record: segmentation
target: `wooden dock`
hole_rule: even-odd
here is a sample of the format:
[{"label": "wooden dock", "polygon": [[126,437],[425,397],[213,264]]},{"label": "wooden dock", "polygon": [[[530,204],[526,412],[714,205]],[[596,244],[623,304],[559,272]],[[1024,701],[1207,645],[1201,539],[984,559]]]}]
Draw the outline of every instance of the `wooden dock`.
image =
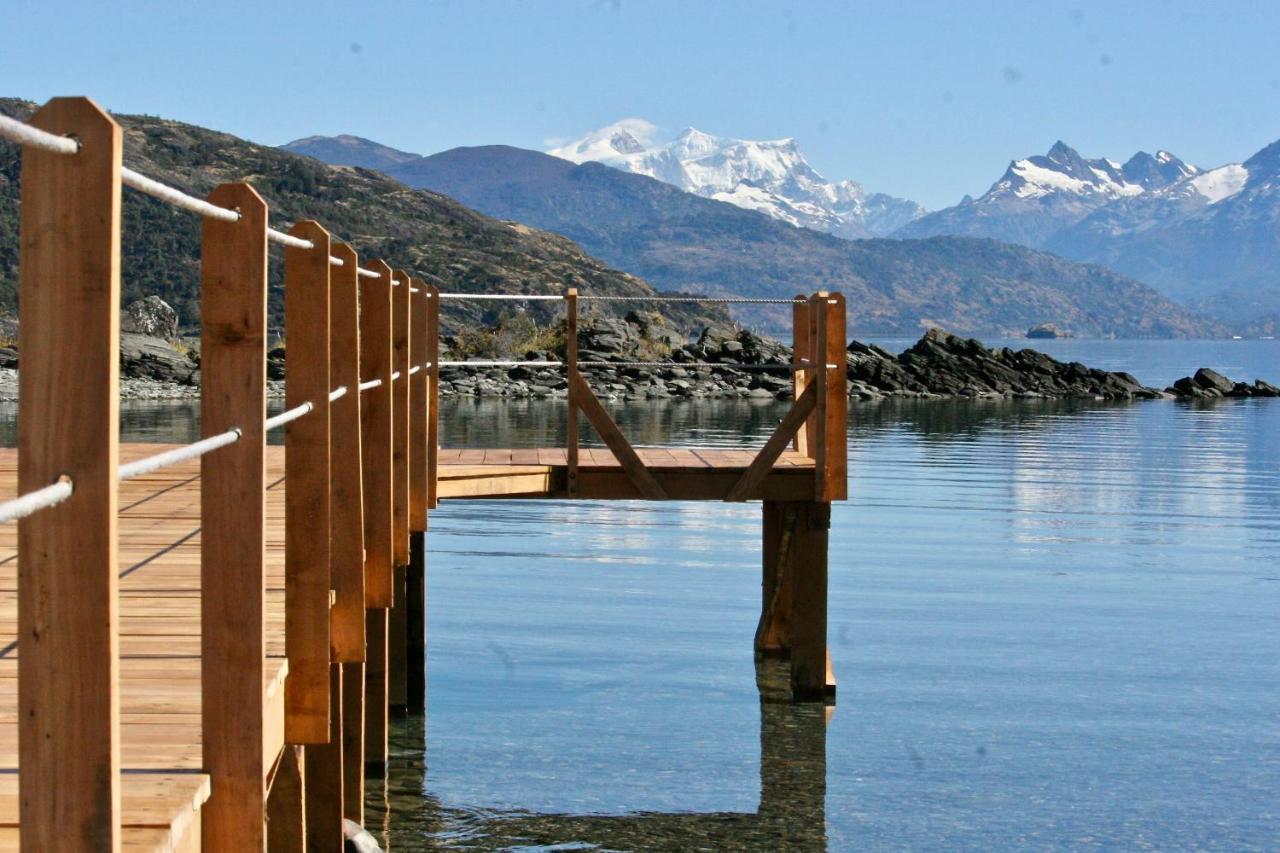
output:
[{"label": "wooden dock", "polygon": [[[204,215],[202,265],[201,440],[182,447],[118,443],[118,341],[121,175],[120,128],[87,99],[55,99],[37,114],[23,161],[19,447],[0,451],[0,523],[0,561],[0,850],[71,851],[340,850],[343,817],[362,822],[365,778],[386,771],[388,716],[425,709],[425,601],[428,514],[441,500],[500,499],[760,501],[762,509],[762,605],[754,652],[787,660],[791,702],[833,702],[835,683],[827,650],[827,552],[831,502],[846,498],[845,306],[841,296],[822,292],[793,298],[794,340],[792,406],[762,447],[750,450],[633,447],[592,392],[577,354],[578,293],[549,296],[565,305],[566,446],[553,449],[442,449],[438,374],[442,366],[439,341],[440,301],[469,295],[441,293],[425,279],[358,256],[312,221],[296,223],[287,234],[268,228],[268,206],[248,184],[227,184],[181,205]],[[286,411],[266,418],[267,250],[271,242],[284,245],[287,358]],[[266,433],[282,427],[284,447],[267,447]],[[587,426],[603,446],[581,445]],[[469,298],[530,298],[487,293]]]}]

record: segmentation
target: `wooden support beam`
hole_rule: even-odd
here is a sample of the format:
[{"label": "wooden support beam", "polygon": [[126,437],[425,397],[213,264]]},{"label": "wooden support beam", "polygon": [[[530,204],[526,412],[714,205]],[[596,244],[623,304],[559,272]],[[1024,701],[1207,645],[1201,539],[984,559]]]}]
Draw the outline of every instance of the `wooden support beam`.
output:
[{"label": "wooden support beam", "polygon": [[765,479],[772,471],[776,462],[816,406],[816,386],[809,386],[797,399],[759,452],[726,497],[725,501],[744,501],[754,497]]},{"label": "wooden support beam", "polygon": [[82,144],[78,153],[66,156],[28,147],[23,150],[20,217],[20,331],[23,362],[20,379],[18,492],[27,493],[69,477],[75,491],[65,502],[21,520],[18,526],[18,706],[21,840],[24,851],[120,850],[117,513],[118,375],[118,322],[120,304],[121,130],[95,103],[83,98],[55,98],[35,114],[30,124],[55,134],[75,136]]},{"label": "wooden support beam", "polygon": [[787,562],[790,568],[792,585],[792,612],[789,624],[792,642],[790,655],[792,696],[794,701],[822,701],[834,698],[834,684],[828,689],[827,668],[828,541],[831,505],[824,502],[796,502],[793,507],[796,519]]},{"label": "wooden support beam", "polygon": [[363,663],[341,663],[343,686],[342,718],[343,774],[343,807],[344,817],[363,825],[365,757],[364,753],[365,731],[365,667]]},{"label": "wooden support beam", "polygon": [[333,710],[330,721],[329,743],[306,746],[305,753],[305,816],[307,831],[307,850],[311,853],[327,853],[342,849],[344,808],[343,721],[342,716],[343,697],[342,664],[335,663],[330,666],[330,700]]},{"label": "wooden support beam", "polygon": [[411,369],[418,370],[409,377],[409,515],[408,526],[410,533],[425,531],[427,526],[427,511],[430,497],[429,478],[429,455],[427,451],[429,436],[429,399],[430,373],[426,365],[430,361],[428,332],[431,298],[428,285],[420,279],[413,279],[409,313],[410,357]]},{"label": "wooden support beam", "polygon": [[407,707],[407,643],[408,603],[406,597],[407,565],[396,565],[393,571],[395,606],[388,611],[387,662],[387,677],[388,709],[394,715],[403,716]]},{"label": "wooden support beam", "polygon": [[791,618],[792,596],[791,544],[796,520],[793,504],[765,499],[762,503],[762,608],[754,642],[755,653],[759,657],[787,657],[791,647],[789,624]]},{"label": "wooden support beam", "polygon": [[215,189],[208,199],[213,205],[239,210],[240,219],[231,223],[209,218],[203,220],[201,299],[201,432],[206,438],[236,427],[242,432],[238,442],[201,458],[201,585],[203,768],[211,775],[212,794],[202,810],[203,846],[210,850],[259,850],[264,846],[263,809],[265,799],[264,722],[264,575],[267,250],[267,205],[248,184],[226,184]]},{"label": "wooden support beam", "polygon": [[[793,349],[792,356],[793,372],[793,398],[798,400],[813,381],[813,373],[811,369],[799,369],[798,366],[812,360],[813,351],[812,326],[810,318],[810,305],[806,294],[797,294],[793,303]],[[796,435],[793,447],[796,451],[812,458],[812,437],[815,426],[815,419],[811,415]]]},{"label": "wooden support beam", "polygon": [[358,259],[355,250],[344,244],[334,244],[330,252],[344,263],[330,270],[330,380],[334,387],[345,386],[348,392],[330,405],[331,484],[330,499],[330,569],[336,599],[331,614],[331,633],[332,659],[341,662],[362,662],[365,654],[365,603],[363,469],[361,429],[360,356]]},{"label": "wooden support beam", "polygon": [[825,400],[818,428],[822,432],[821,444],[824,454],[821,464],[817,466],[815,500],[827,502],[845,500],[847,496],[847,422],[848,418],[846,312],[845,300],[842,294],[835,293],[822,297],[821,331],[819,338],[821,342],[820,357],[823,367],[820,373],[822,386],[819,390]]},{"label": "wooden support beam", "polygon": [[328,741],[330,725],[330,529],[330,312],[330,241],[328,233],[313,220],[295,223],[290,235],[312,243],[315,249],[285,247],[286,409],[310,403],[312,411],[286,425],[285,590],[286,646],[289,668],[286,683],[286,742],[296,744],[320,744]]},{"label": "wooden support beam", "polygon": [[438,503],[437,491],[439,439],[439,377],[440,373],[439,330],[439,312],[440,300],[438,287],[431,285],[429,289],[429,296],[427,334],[428,341],[426,352],[430,364],[428,394],[428,437],[427,441],[428,463],[428,509],[435,508]]},{"label": "wooden support beam", "polygon": [[579,394],[578,351],[578,327],[577,288],[568,288],[566,295],[566,316],[565,361],[568,380],[566,420],[567,492],[569,497],[576,497],[578,493],[579,437]]},{"label": "wooden support beam", "polygon": [[569,389],[576,389],[576,402],[585,416],[612,452],[633,484],[643,497],[652,500],[668,500],[666,492],[653,476],[599,402],[581,375],[575,373],[569,380]]},{"label": "wooden support beam", "polygon": [[[266,810],[267,848],[272,853],[302,853],[306,850],[305,771],[305,756],[303,746],[286,745],[276,766],[269,794],[265,806]],[[214,850],[246,848],[209,848]]]},{"label": "wooden support beam", "polygon": [[362,442],[366,599],[366,607],[387,607],[391,605],[391,569],[394,557],[392,511],[392,341],[391,269],[384,261],[374,261],[366,265],[381,277],[361,279],[360,334],[360,362],[363,381],[380,380],[380,385],[361,394],[361,434]]},{"label": "wooden support beam", "polygon": [[387,654],[388,610],[380,608],[367,610],[367,653],[365,665],[365,733],[364,748],[366,772],[381,775],[385,772],[387,757],[388,700],[387,681]]},{"label": "wooden support beam", "polygon": [[410,713],[425,713],[426,689],[426,551],[427,533],[423,532],[411,535],[410,550],[410,562],[406,576],[405,602],[407,607],[406,620],[406,710]]},{"label": "wooden support beam", "polygon": [[392,356],[393,372],[398,372],[400,378],[393,382],[393,435],[393,554],[395,566],[406,566],[409,559],[408,552],[410,476],[410,424],[412,412],[410,402],[411,337],[410,330],[411,300],[411,279],[407,273],[399,270],[395,275],[396,286],[392,290]]}]

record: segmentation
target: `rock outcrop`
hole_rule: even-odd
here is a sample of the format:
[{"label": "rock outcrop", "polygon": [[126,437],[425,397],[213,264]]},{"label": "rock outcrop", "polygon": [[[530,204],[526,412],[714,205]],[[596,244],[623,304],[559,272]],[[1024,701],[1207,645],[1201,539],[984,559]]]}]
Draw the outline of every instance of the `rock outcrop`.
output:
[{"label": "rock outcrop", "polygon": [[1194,399],[1265,397],[1280,397],[1280,388],[1260,379],[1256,379],[1252,384],[1232,380],[1208,368],[1200,368],[1194,375],[1177,380],[1167,391],[1181,398]]}]

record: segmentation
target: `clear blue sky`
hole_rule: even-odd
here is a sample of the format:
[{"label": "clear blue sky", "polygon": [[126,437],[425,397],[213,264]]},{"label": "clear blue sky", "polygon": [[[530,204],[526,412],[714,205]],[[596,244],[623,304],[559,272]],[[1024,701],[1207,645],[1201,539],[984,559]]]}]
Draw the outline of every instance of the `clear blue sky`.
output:
[{"label": "clear blue sky", "polygon": [[531,2],[249,2],[4,0],[0,13],[6,32],[0,52],[0,93],[42,100],[54,94],[84,93],[115,111],[151,113],[207,125],[272,145],[310,134],[356,133],[407,150],[429,153],[460,145],[501,143],[537,148],[631,115],[673,130],[692,125],[713,133],[750,138],[796,137],[818,171],[939,207],[985,190],[1012,158],[1045,151],[1059,137],[1089,155],[1125,159],[1136,150],[1165,148],[1205,167],[1240,160],[1280,136],[1280,4],[1272,2],[881,2],[875,3],[574,0]]}]

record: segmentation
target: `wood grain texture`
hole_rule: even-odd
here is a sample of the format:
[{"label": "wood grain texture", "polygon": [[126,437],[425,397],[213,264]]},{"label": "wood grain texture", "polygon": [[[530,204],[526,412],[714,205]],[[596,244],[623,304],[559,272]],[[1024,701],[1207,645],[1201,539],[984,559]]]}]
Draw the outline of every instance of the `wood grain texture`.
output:
[{"label": "wood grain texture", "polygon": [[580,377],[578,371],[578,323],[577,288],[568,288],[565,299],[566,311],[565,361],[568,379],[566,421],[566,436],[567,492],[570,497],[575,497],[578,492],[579,445],[579,385],[577,381]]},{"label": "wood grain texture", "polygon": [[393,372],[399,372],[399,378],[393,382],[393,401],[392,405],[393,425],[392,439],[393,445],[393,556],[396,566],[406,566],[409,560],[408,549],[410,478],[410,447],[409,436],[411,415],[411,340],[410,327],[411,305],[411,278],[405,271],[399,271],[394,274],[397,286],[392,288],[392,356]]},{"label": "wood grain texture", "polygon": [[809,298],[809,317],[811,333],[811,361],[814,368],[810,372],[811,382],[817,386],[818,394],[815,404],[809,437],[813,457],[815,461],[815,500],[820,499],[825,490],[824,479],[828,435],[825,426],[830,401],[826,389],[827,363],[825,358],[827,349],[826,340],[827,326],[825,319],[827,294],[820,291]]},{"label": "wood grain texture", "polygon": [[419,370],[409,377],[409,480],[409,510],[408,527],[410,532],[421,532],[427,530],[427,511],[430,497],[428,444],[429,438],[429,399],[430,373],[426,365],[430,360],[428,331],[431,297],[428,285],[420,279],[411,279],[412,287],[416,292],[410,294],[409,307],[410,364]]},{"label": "wood grain texture", "polygon": [[[795,294],[793,305],[793,336],[792,365],[799,365],[811,359],[813,352],[812,329],[810,314],[809,296],[805,294]],[[815,422],[812,415],[797,432],[793,447],[796,451],[812,458],[812,438]],[[799,399],[807,387],[812,383],[813,371],[796,369],[793,373],[793,399]]]},{"label": "wood grain texture", "polygon": [[332,709],[328,743],[308,745],[305,749],[305,816],[307,831],[306,846],[309,853],[328,853],[342,849],[344,806],[343,730],[342,709],[343,698],[342,665],[334,662],[330,667],[330,702]]},{"label": "wood grain texture", "polygon": [[819,428],[824,431],[825,456],[816,487],[822,490],[815,497],[823,501],[838,501],[847,499],[847,434],[848,426],[846,304],[843,294],[832,293],[824,304],[824,372],[826,404],[825,417]]},{"label": "wood grain texture", "polygon": [[791,575],[792,607],[789,623],[791,634],[791,678],[792,698],[796,701],[819,701],[829,698],[827,680],[828,547],[830,520],[830,503],[808,501],[798,502],[788,509],[795,512],[795,522],[787,560]]},{"label": "wood grain texture", "polygon": [[581,375],[575,375],[570,378],[569,387],[576,389],[576,400],[583,413],[617,459],[642,496],[651,500],[667,500],[667,494],[648,469],[601,405]]},{"label": "wood grain texture", "polygon": [[286,478],[286,648],[290,668],[286,684],[286,741],[295,744],[327,743],[329,733],[331,543],[330,528],[330,311],[330,241],[327,231],[311,220],[294,224],[290,235],[313,243],[314,249],[285,247],[286,409],[310,403],[311,412],[285,425]]},{"label": "wood grain texture", "polygon": [[363,663],[343,663],[342,668],[343,691],[342,708],[343,789],[343,810],[345,818],[363,824],[364,785],[365,763],[364,755],[365,727],[365,668]]},{"label": "wood grain texture", "polygon": [[19,378],[19,492],[28,493],[70,476],[74,490],[69,500],[19,521],[18,634],[22,648],[19,669],[22,843],[26,851],[120,850],[120,829],[117,554],[118,322],[120,302],[121,132],[111,117],[85,98],[55,98],[34,114],[30,124],[56,134],[74,134],[82,144],[78,154],[60,155],[28,147],[23,150],[20,237],[20,328],[23,363]]},{"label": "wood grain texture", "polygon": [[790,651],[789,623],[791,616],[791,571],[789,563],[795,522],[795,510],[788,511],[789,504],[765,499],[762,503],[762,609],[754,641],[756,656],[785,657]]},{"label": "wood grain texture", "polygon": [[365,613],[363,467],[361,436],[360,352],[358,259],[355,250],[344,244],[331,245],[331,253],[343,261],[343,265],[330,270],[330,381],[336,387],[345,386],[349,392],[330,405],[331,488],[330,493],[330,570],[336,600],[330,615],[332,660],[342,662],[363,662],[365,651]]},{"label": "wood grain texture", "polygon": [[275,771],[267,804],[268,849],[273,853],[305,853],[306,848],[305,797],[305,754],[302,746],[285,746]]},{"label": "wood grain texture", "polygon": [[389,607],[391,603],[391,569],[394,556],[392,514],[392,334],[391,269],[384,261],[373,261],[366,266],[379,274],[380,278],[361,278],[360,333],[362,381],[381,380],[381,385],[362,393],[361,409],[363,470],[366,607]]},{"label": "wood grain texture", "polygon": [[243,434],[238,442],[201,458],[201,604],[202,704],[204,769],[211,775],[213,792],[202,814],[203,843],[210,850],[261,849],[264,843],[263,808],[265,798],[264,655],[265,391],[266,387],[267,205],[248,184],[224,184],[207,198],[213,205],[240,210],[240,221],[203,220],[201,299],[202,340],[201,435],[212,436],[237,426]]},{"label": "wood grain texture", "polygon": [[440,298],[438,286],[430,285],[429,295],[427,335],[428,339],[427,356],[430,363],[429,374],[428,427],[428,508],[435,508],[438,502],[437,487],[437,479],[439,444],[439,377],[440,373],[439,328],[439,314]]}]

